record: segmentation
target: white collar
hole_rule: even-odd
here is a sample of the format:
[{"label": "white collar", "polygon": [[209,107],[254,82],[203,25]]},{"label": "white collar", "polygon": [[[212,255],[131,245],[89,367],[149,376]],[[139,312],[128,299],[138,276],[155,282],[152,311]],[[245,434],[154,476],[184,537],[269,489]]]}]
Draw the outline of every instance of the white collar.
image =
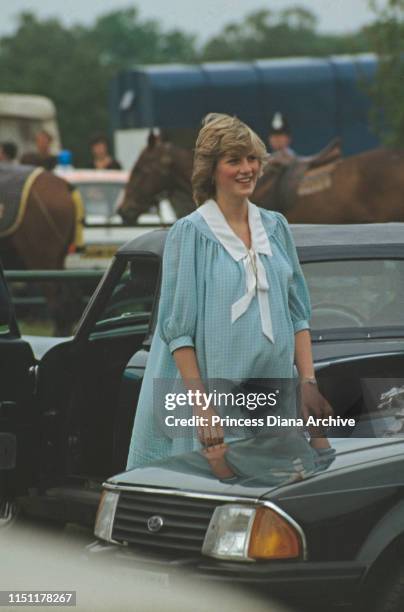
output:
[{"label": "white collar", "polygon": [[251,249],[249,250],[244,243],[231,228],[217,203],[213,199],[207,201],[201,206],[197,210],[204,219],[215,236],[236,262],[242,261],[245,271],[246,293],[231,306],[231,318],[232,324],[246,313],[255,296],[257,296],[260,311],[262,331],[269,341],[274,342],[274,338],[268,293],[269,289],[265,268],[258,254],[272,256],[271,246],[263,225],[258,207],[248,201],[248,220],[251,236]]},{"label": "white collar", "polygon": [[[243,259],[248,251],[247,247],[239,237],[233,231],[215,200],[211,199],[206,201],[204,204],[197,208],[197,212],[203,217],[215,236],[232,257],[237,261]],[[261,216],[258,207],[248,200],[248,219],[251,236],[251,247],[257,253],[261,253],[272,257],[272,252],[269,240],[262,222]]]}]

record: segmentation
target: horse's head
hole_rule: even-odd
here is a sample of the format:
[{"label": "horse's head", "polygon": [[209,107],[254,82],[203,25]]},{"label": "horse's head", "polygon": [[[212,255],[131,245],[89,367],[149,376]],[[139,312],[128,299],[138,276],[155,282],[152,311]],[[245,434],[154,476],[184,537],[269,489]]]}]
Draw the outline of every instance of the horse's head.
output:
[{"label": "horse's head", "polygon": [[134,167],[131,172],[128,183],[126,187],[123,199],[118,211],[125,223],[130,225],[134,225],[141,214],[147,211],[150,207],[158,202],[158,196],[163,192],[170,192],[173,188],[173,164],[172,145],[169,143],[165,143],[151,131],[149,135],[147,146],[140,155]]}]

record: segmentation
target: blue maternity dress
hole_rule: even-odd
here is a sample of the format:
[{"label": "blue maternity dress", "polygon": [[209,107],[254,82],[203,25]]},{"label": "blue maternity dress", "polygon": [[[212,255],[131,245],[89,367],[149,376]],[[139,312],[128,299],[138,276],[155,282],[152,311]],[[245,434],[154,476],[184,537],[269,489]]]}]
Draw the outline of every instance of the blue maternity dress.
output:
[{"label": "blue maternity dress", "polygon": [[191,214],[177,221],[168,234],[164,252],[162,282],[157,327],[152,343],[138,404],[129,452],[127,469],[141,466],[156,460],[198,449],[200,445],[195,430],[191,436],[170,436],[157,429],[152,411],[165,409],[154,404],[154,381],[164,379],[178,383],[179,375],[172,353],[180,347],[194,347],[203,379],[293,378],[294,333],[309,328],[310,310],[309,296],[287,220],[279,213],[262,209],[248,202],[248,217],[252,244],[250,252],[230,227],[216,202],[210,199]]}]

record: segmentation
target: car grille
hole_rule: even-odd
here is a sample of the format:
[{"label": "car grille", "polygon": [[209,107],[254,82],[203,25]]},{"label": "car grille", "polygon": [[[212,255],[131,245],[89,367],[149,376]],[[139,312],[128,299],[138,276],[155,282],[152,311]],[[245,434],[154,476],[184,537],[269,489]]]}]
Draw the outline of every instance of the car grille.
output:
[{"label": "car grille", "polygon": [[[152,551],[170,553],[200,554],[206,531],[215,508],[223,502],[175,495],[143,492],[131,492],[121,491],[119,500],[115,515],[112,537],[115,541],[128,543]],[[149,530],[147,523],[150,517],[160,516],[163,520],[163,525],[156,533]]]}]

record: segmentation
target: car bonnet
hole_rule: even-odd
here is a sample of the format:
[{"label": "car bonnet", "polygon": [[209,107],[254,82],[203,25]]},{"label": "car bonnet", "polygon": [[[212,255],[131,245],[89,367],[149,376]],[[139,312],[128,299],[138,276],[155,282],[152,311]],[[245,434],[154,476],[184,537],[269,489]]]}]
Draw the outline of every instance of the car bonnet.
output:
[{"label": "car bonnet", "polygon": [[173,457],[119,474],[109,479],[106,484],[126,488],[158,488],[212,495],[222,494],[256,499],[277,489],[322,474],[372,461],[383,459],[391,455],[404,455],[404,439],[348,439],[332,440],[330,449],[320,455],[311,448],[304,436],[300,436],[287,444],[283,441],[271,452],[265,453],[266,442],[261,440],[261,448],[259,452],[254,453],[255,438],[231,444],[228,453],[228,464],[232,466],[235,476],[231,479],[220,479],[213,474],[209,464],[201,452],[197,451]]}]

